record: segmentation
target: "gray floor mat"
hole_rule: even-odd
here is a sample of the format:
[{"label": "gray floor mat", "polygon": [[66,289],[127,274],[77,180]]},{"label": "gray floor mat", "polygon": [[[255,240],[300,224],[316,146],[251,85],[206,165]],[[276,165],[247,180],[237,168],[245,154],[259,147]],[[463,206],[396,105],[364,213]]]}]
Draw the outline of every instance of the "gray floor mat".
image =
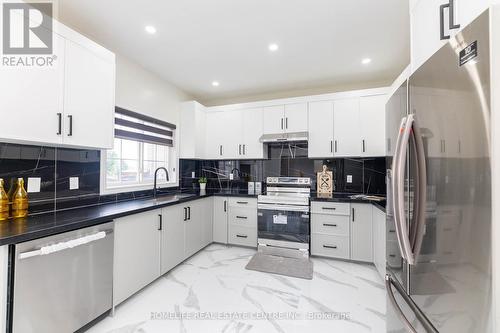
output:
[{"label": "gray floor mat", "polygon": [[245,268],[249,270],[252,270],[277,274],[306,279],[313,279],[313,263],[310,259],[284,257],[272,255],[268,255],[260,253],[256,253],[251,259]]}]

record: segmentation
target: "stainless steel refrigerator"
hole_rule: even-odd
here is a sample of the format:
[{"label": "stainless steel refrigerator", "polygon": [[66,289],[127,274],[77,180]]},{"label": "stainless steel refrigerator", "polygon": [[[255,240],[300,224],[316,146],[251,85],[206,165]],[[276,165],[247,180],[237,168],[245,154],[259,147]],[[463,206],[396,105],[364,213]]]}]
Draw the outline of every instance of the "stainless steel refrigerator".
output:
[{"label": "stainless steel refrigerator", "polygon": [[387,292],[387,332],[492,332],[491,193],[490,138],[490,97],[489,12],[487,11],[451,39],[413,74],[389,99],[386,109],[388,183],[387,234],[386,240],[387,266],[386,284]]}]

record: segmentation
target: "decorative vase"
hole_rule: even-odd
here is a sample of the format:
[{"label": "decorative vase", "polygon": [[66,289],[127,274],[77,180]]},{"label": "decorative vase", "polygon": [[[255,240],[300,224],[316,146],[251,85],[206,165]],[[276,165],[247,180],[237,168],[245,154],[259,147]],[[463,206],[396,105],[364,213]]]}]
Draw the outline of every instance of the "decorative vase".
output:
[{"label": "decorative vase", "polygon": [[206,183],[200,183],[199,186],[200,184],[200,189],[201,191],[205,191],[206,189]]}]

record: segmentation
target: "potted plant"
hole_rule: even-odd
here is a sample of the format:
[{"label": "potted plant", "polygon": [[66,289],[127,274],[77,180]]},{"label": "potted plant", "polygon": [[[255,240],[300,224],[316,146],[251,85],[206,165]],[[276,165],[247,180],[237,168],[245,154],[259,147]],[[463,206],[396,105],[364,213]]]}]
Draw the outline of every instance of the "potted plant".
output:
[{"label": "potted plant", "polygon": [[200,177],[198,181],[200,186],[200,190],[206,190],[207,178],[205,177]]}]

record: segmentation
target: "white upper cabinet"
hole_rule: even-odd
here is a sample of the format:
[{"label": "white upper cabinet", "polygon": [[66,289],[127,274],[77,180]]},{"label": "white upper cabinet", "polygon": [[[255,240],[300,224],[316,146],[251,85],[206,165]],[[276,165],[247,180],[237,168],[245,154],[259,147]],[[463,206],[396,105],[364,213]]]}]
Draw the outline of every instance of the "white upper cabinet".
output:
[{"label": "white upper cabinet", "polygon": [[308,132],[308,103],[298,103],[296,104],[291,104],[285,105],[284,122],[284,130],[286,133],[301,132]]},{"label": "white upper cabinet", "polygon": [[63,143],[73,146],[84,146],[100,148],[112,148],[114,136],[115,74],[115,65],[113,60],[103,58],[84,47],[74,42],[66,40],[65,69],[64,110],[65,121],[63,137]]},{"label": "white upper cabinet", "polygon": [[263,112],[262,108],[253,108],[251,109],[245,109],[241,111],[242,127],[243,137],[241,141],[241,149],[238,150],[239,158],[252,159],[262,159],[264,156],[264,145],[259,140],[263,133]]},{"label": "white upper cabinet", "polygon": [[385,156],[385,104],[387,99],[386,95],[376,95],[370,96],[360,97],[359,103],[360,125],[360,132],[362,143],[362,147],[361,156]]},{"label": "white upper cabinet", "polygon": [[206,116],[207,117],[206,148],[205,154],[208,159],[234,159],[238,158],[239,147],[241,140],[240,140],[242,133],[242,121],[239,113],[234,111],[227,112],[208,112]]},{"label": "white upper cabinet", "polygon": [[0,66],[0,115],[3,126],[0,132],[0,140],[7,141],[33,143],[62,144],[63,123],[62,125],[63,116],[64,68],[64,57],[65,39],[54,34],[53,51],[57,58],[53,67],[43,68],[29,67],[25,68]]},{"label": "white upper cabinet", "polygon": [[[451,36],[455,34],[465,27],[484,11],[492,2],[492,0],[420,0],[410,9],[411,31],[411,63],[413,72],[419,67],[442,46],[448,41],[447,36]],[[452,6],[441,9],[441,5],[453,4]],[[453,7],[453,12],[450,14],[449,8]],[[456,27],[450,29],[450,25]],[[441,21],[441,10],[443,15]],[[450,16],[452,22],[450,23]]]},{"label": "white upper cabinet", "polygon": [[204,158],[205,151],[206,119],[205,107],[199,103],[194,101],[182,103],[181,109],[179,135],[180,141],[180,158],[185,159],[191,159]]},{"label": "white upper cabinet", "polygon": [[318,158],[333,157],[334,145],[334,101],[320,101],[318,102],[313,102],[309,103],[309,113],[308,115],[310,127],[309,135],[308,154],[308,158]]},{"label": "white upper cabinet", "polygon": [[295,132],[303,132],[308,131],[308,109],[307,103],[298,103],[294,104],[268,106],[263,108],[264,134],[290,133]]},{"label": "white upper cabinet", "polygon": [[[0,66],[0,108],[2,123],[6,124],[0,134],[0,140],[8,142],[57,145],[64,145],[72,147],[112,148],[113,142],[115,91],[115,58],[114,54],[54,20],[53,46],[53,53],[56,57],[53,61],[53,65],[41,68],[33,67],[16,67]],[[22,122],[22,127],[14,126]]]},{"label": "white upper cabinet", "polygon": [[277,105],[275,106],[267,106],[263,108],[263,130],[264,134],[273,134],[280,133],[284,131],[284,109],[285,111],[284,105]]},{"label": "white upper cabinet", "polygon": [[[347,98],[349,99],[334,100],[334,156],[342,157],[359,156],[361,155],[362,147],[362,142],[360,139],[360,132],[359,123],[360,119],[359,114],[359,98]],[[381,119],[378,121],[386,121]]]}]

